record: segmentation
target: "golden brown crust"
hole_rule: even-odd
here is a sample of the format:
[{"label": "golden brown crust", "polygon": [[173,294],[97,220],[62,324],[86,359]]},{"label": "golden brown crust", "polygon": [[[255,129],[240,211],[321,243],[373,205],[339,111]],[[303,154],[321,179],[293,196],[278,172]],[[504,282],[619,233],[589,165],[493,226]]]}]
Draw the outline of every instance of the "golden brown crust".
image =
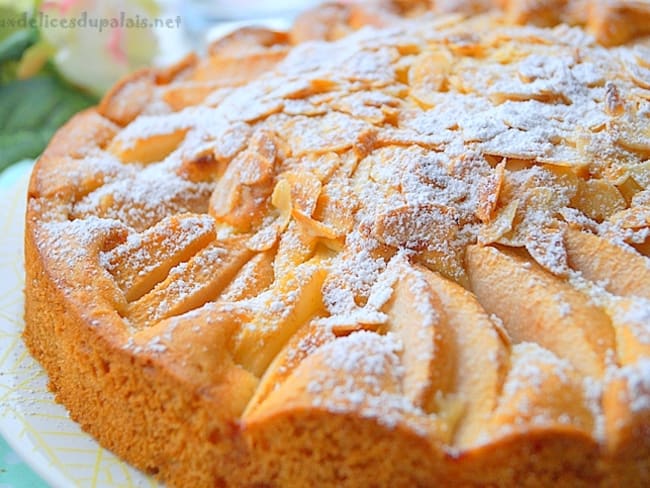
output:
[{"label": "golden brown crust", "polygon": [[[120,456],[172,486],[596,486],[642,486],[650,481],[650,304],[647,293],[650,220],[650,81],[644,43],[606,50],[579,29],[511,27],[507,16],[399,18],[417,13],[388,3],[380,8],[331,6],[306,14],[290,34],[246,28],[213,45],[207,59],[188,58],[166,71],[140,71],[118,84],[98,107],[75,116],[54,138],[31,174],[26,221],[25,343],[48,372],[52,390],[83,428]],[[518,2],[517,21],[557,22],[540,3]],[[316,37],[330,41],[290,46],[315,34],[307,28],[320,21]],[[363,25],[388,25],[392,29],[352,32]],[[458,2],[437,2],[436,8],[455,8]],[[462,8],[483,10],[483,1]]]}]

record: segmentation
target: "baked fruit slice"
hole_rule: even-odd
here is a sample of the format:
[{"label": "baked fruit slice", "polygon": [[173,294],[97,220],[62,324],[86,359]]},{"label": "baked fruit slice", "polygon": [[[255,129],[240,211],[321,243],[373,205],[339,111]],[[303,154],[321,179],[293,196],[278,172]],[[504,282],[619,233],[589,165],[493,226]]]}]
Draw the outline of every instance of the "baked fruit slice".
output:
[{"label": "baked fruit slice", "polygon": [[[118,84],[96,108],[79,114],[58,133],[36,165],[30,183],[26,221],[26,345],[48,372],[51,389],[85,430],[129,462],[173,486],[645,486],[650,484],[650,59],[645,2],[385,2],[379,7],[330,4],[304,14],[288,34],[247,27],[214,44],[204,60],[191,56],[170,69],[138,71]],[[443,9],[479,13],[497,5],[506,11],[466,17]]]}]

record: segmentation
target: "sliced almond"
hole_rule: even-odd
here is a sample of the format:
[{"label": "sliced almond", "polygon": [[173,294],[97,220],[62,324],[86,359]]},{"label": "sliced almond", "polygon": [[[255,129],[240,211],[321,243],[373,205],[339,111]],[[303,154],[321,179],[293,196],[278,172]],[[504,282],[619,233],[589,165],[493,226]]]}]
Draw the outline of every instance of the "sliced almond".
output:
[{"label": "sliced almond", "polygon": [[505,207],[499,210],[496,216],[489,224],[482,227],[479,234],[479,241],[483,244],[488,244],[496,242],[509,232],[512,230],[514,221],[519,205],[519,200],[515,199],[509,202]]},{"label": "sliced almond", "polygon": [[497,165],[492,173],[488,177],[484,179],[478,190],[478,204],[476,212],[477,217],[485,223],[491,222],[499,199],[501,188],[503,184],[505,173],[505,162],[502,162]]},{"label": "sliced almond", "polygon": [[117,156],[122,162],[131,163],[137,162],[146,164],[163,160],[168,155],[175,150],[184,139],[188,129],[177,129],[171,132],[160,134],[154,134],[147,137],[141,137],[128,141],[116,139],[109,146],[108,150]]},{"label": "sliced almond", "polygon": [[585,181],[579,180],[576,194],[571,200],[571,206],[577,208],[590,218],[600,222],[606,219],[611,215],[626,208],[626,202],[619,190],[612,184],[605,180],[597,179],[592,179]]},{"label": "sliced almond", "polygon": [[218,220],[224,222],[234,227],[241,232],[246,232],[260,223],[268,210],[269,196],[274,206],[279,207],[285,218],[289,213],[287,197],[288,193],[283,185],[276,189],[275,180],[275,165],[281,145],[275,135],[267,131],[261,130],[255,132],[248,142],[248,148],[240,153],[232,160],[223,176],[218,182],[212,194],[209,204],[209,212]]},{"label": "sliced almond", "polygon": [[639,186],[646,189],[650,189],[650,160],[639,164],[629,166],[628,169],[630,175]]},{"label": "sliced almond", "polygon": [[331,325],[331,332],[337,337],[347,336],[354,332],[363,331],[377,332],[380,330],[381,326],[385,324],[385,320],[370,321],[358,322],[354,320],[344,321],[339,321]]},{"label": "sliced almond", "polygon": [[325,224],[314,219],[297,209],[293,209],[292,215],[300,227],[303,232],[307,233],[310,237],[320,238],[330,243],[328,247],[338,250],[342,249],[343,243],[341,238],[339,241],[337,231]]},{"label": "sliced almond", "polygon": [[396,247],[404,247],[417,250],[425,250],[435,243],[444,243],[453,240],[458,230],[456,211],[448,206],[435,203],[418,203],[416,204],[398,206],[377,214],[375,222],[374,232],[379,242]]},{"label": "sliced almond", "polygon": [[260,228],[255,235],[251,237],[247,244],[250,249],[259,252],[268,250],[275,246],[278,240],[289,224],[292,214],[293,205],[291,197],[291,190],[290,183],[284,178],[278,181],[273,190],[271,197],[271,203],[277,210],[279,214],[274,221]]},{"label": "sliced almond", "polygon": [[635,207],[622,210],[612,215],[609,220],[610,222],[623,229],[630,229],[635,230],[650,227],[650,206],[643,205],[641,206]]},{"label": "sliced almond", "polygon": [[468,279],[464,264],[464,249],[462,245],[455,245],[448,243],[439,249],[427,250],[419,253],[415,259],[419,263],[423,265],[430,270],[439,273],[443,276],[465,287],[469,286]]},{"label": "sliced almond", "polygon": [[285,172],[279,177],[286,179],[289,184],[292,203],[293,208],[297,209],[302,213],[308,216],[311,216],[316,206],[322,187],[320,180],[316,176],[309,173],[301,172]]},{"label": "sliced almond", "polygon": [[336,180],[332,180],[328,184],[324,185],[319,196],[316,208],[313,214],[315,219],[321,222],[325,225],[336,230],[337,237],[345,236],[352,228],[354,224],[354,216],[360,204],[358,197],[348,185],[343,182]]},{"label": "sliced almond", "polygon": [[234,227],[241,232],[246,232],[259,223],[267,211],[269,197],[271,197],[275,186],[274,181],[275,172],[274,163],[265,157],[249,149],[239,154],[229,165],[224,175],[218,182],[210,199],[210,214],[219,221],[224,222]]},{"label": "sliced almond", "polygon": [[643,190],[643,187],[638,184],[633,177],[628,177],[616,185],[618,189],[625,199],[628,205],[637,193]]},{"label": "sliced almond", "polygon": [[273,222],[260,228],[247,242],[247,246],[251,251],[261,252],[268,251],[276,245],[282,233],[286,228],[290,220],[281,215],[276,218]]},{"label": "sliced almond", "polygon": [[436,104],[429,94],[446,90],[447,82],[447,77],[452,73],[453,60],[453,56],[449,50],[442,46],[420,55],[415,58],[408,72],[408,79],[411,90],[411,95],[419,102],[428,108]]},{"label": "sliced almond", "polygon": [[275,276],[283,276],[291,272],[292,269],[310,259],[314,254],[318,243],[318,239],[301,231],[299,224],[295,221],[291,221],[279,240],[278,249],[274,263]]},{"label": "sliced almond", "polygon": [[211,149],[205,149],[193,159],[184,159],[176,172],[181,177],[195,183],[202,182],[210,182],[215,181],[221,177],[224,173],[226,168],[226,162],[215,157]]},{"label": "sliced almond", "polygon": [[[650,67],[647,66],[645,67],[629,58],[624,63],[628,74],[632,81],[638,85],[639,87],[647,90],[650,89]],[[645,62],[647,65],[647,60]]]},{"label": "sliced almond", "polygon": [[609,115],[613,117],[617,117],[624,114],[625,108],[625,101],[621,95],[619,90],[616,84],[611,82],[607,82],[605,86],[605,98],[604,102],[605,106],[605,112]]},{"label": "sliced almond", "polygon": [[567,257],[564,242],[564,225],[550,226],[543,226],[529,233],[525,243],[525,247],[535,262],[554,275],[563,277],[567,275],[569,268],[567,262]]},{"label": "sliced almond", "polygon": [[639,154],[644,159],[650,158],[650,130],[644,128],[641,123],[636,123],[631,126],[623,127],[618,127],[620,135],[616,141],[616,143],[624,149],[631,152]]}]

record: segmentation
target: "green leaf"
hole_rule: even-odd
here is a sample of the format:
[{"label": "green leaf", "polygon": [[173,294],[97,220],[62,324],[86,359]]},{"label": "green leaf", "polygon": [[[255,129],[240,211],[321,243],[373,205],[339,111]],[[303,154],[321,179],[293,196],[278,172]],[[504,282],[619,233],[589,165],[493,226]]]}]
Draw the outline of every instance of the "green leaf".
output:
[{"label": "green leaf", "polygon": [[[33,1],[11,2],[0,0],[0,171],[21,159],[37,157],[43,150],[57,129],[77,112],[95,103],[96,99],[63,80],[49,63],[44,64],[51,53],[47,52],[47,45],[39,40],[39,33],[28,25],[28,19],[36,5]],[[37,72],[36,76],[17,81],[16,76],[25,77]]]},{"label": "green leaf", "polygon": [[0,63],[1,63],[11,60],[19,60],[27,49],[37,41],[38,37],[37,31],[30,29],[25,29],[14,32],[0,42]]},{"label": "green leaf", "polygon": [[36,158],[40,153],[47,142],[52,136],[54,132],[52,129],[47,128],[33,131],[20,131],[9,134],[0,134],[0,171],[14,163],[23,159],[28,159]]},{"label": "green leaf", "polygon": [[34,158],[41,153],[56,130],[74,114],[97,102],[94,98],[79,91],[59,78],[55,73],[46,72],[25,80],[17,80],[0,87],[0,171],[11,164],[25,158]]},{"label": "green leaf", "polygon": [[5,84],[15,79],[16,79],[19,62],[17,61],[7,61],[7,62],[0,64],[0,85]]},{"label": "green leaf", "polygon": [[31,9],[19,10],[20,4],[8,5],[4,4],[0,1],[0,86],[16,78],[19,74],[21,60],[30,47],[37,43],[40,36],[37,30],[29,25],[29,20],[33,12]]},{"label": "green leaf", "polygon": [[27,21],[27,14],[30,12],[24,11],[20,11],[16,6],[0,5],[0,41],[3,40],[15,32],[22,30],[26,30],[28,28]]},{"label": "green leaf", "polygon": [[[18,100],[6,100],[6,105],[10,107],[10,112],[6,114],[1,128],[6,132],[29,129],[40,126],[50,112],[59,102],[64,93],[60,83],[53,76],[38,76],[25,80],[21,83],[11,85],[0,91],[0,106],[3,106],[3,98],[14,96]],[[35,93],[38,97],[38,103],[30,103],[28,110],[21,110],[19,106],[24,98]]]}]

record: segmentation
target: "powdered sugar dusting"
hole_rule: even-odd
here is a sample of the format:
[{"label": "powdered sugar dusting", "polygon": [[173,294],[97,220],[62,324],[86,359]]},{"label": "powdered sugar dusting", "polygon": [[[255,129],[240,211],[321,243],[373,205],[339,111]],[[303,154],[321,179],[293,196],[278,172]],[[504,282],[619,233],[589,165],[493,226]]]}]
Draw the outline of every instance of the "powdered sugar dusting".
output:
[{"label": "powdered sugar dusting", "polygon": [[[435,418],[417,406],[417,387],[436,384],[429,367],[412,382],[412,358],[455,362],[436,347],[442,340],[437,327],[445,322],[425,275],[431,271],[469,287],[464,250],[472,244],[509,246],[537,263],[559,280],[565,280],[611,314],[616,327],[625,327],[642,346],[650,343],[648,300],[614,296],[570,270],[563,236],[569,226],[597,233],[635,253],[650,239],[647,161],[650,150],[650,111],[645,58],[629,48],[604,49],[578,28],[501,27],[487,17],[443,22],[426,17],[396,24],[388,30],[363,29],[337,42],[308,42],[290,51],[284,60],[242,87],[217,87],[199,104],[173,110],[158,97],[104,148],[94,147],[84,155],[89,171],[72,158],[50,174],[58,180],[49,195],[61,199],[54,211],[43,211],[38,243],[53,259],[70,267],[101,265],[95,272],[123,309],[136,310],[146,327],[175,314],[178,320],[193,320],[181,304],[198,295],[204,304],[212,279],[229,254],[216,244],[191,253],[160,272],[159,263],[193,246],[200,237],[263,233],[282,209],[289,222],[259,245],[274,256],[273,281],[253,295],[201,310],[237,315],[235,349],[248,340],[265,352],[278,336],[283,341],[307,324],[329,338],[324,345],[304,339],[282,373],[307,375],[306,390],[313,407],[336,413],[355,412],[391,428],[404,422],[421,434],[421,423]],[[582,378],[568,361],[535,344],[522,343],[512,346],[513,362],[502,391],[500,408],[515,398],[513,421],[497,427],[500,433],[525,425],[571,424],[590,429],[596,438],[603,440],[602,378]],[[618,369],[613,355],[608,361],[615,377],[626,378],[633,412],[650,409],[650,370],[646,358]],[[391,323],[390,301],[404,281],[417,324],[412,329]],[[180,142],[165,155],[147,162],[118,160],[170,135]],[[584,413],[557,412],[543,402],[546,388],[570,391]],[[118,294],[140,278],[158,271],[160,281],[135,300]],[[129,351],[164,353],[172,337],[170,331],[139,346],[126,342]],[[558,316],[569,323],[576,308],[560,293],[554,300]],[[188,212],[175,231],[163,233],[169,218]],[[449,331],[449,344],[470,345]],[[319,359],[323,365],[307,370],[300,365]],[[236,293],[246,292],[247,281],[236,280]],[[233,167],[241,169],[237,185],[230,180]],[[245,353],[231,355],[245,368]],[[135,271],[119,282],[122,268]],[[412,330],[421,350],[408,342]]]},{"label": "powdered sugar dusting", "polygon": [[637,413],[650,411],[650,359],[644,357],[635,364],[626,366],[615,372],[612,379],[623,379],[626,383],[627,393],[631,411]]},{"label": "powdered sugar dusting", "polygon": [[360,331],[322,346],[317,353],[322,357],[327,358],[328,368],[308,370],[307,391],[312,397],[312,405],[336,413],[357,412],[364,417],[371,418],[390,428],[407,420],[409,415],[421,415],[421,411],[408,402],[400,393],[399,388],[400,379],[403,374],[398,355],[402,347],[399,341],[392,335],[380,336],[373,333]]}]

